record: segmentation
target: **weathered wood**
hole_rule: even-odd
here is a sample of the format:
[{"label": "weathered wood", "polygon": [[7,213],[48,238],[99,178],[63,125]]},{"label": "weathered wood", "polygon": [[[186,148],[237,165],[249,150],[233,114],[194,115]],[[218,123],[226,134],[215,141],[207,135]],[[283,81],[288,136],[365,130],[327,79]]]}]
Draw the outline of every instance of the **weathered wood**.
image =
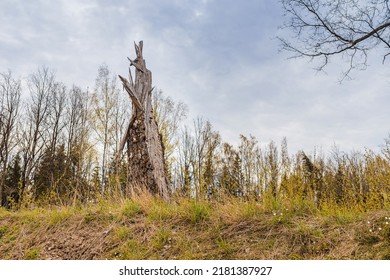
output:
[{"label": "weathered wood", "polygon": [[134,81],[129,69],[129,75],[130,83],[126,78],[119,76],[122,82],[124,88],[128,93],[131,99],[133,106],[133,110],[131,119],[125,135],[124,135],[120,145],[119,154],[123,151],[125,144],[127,144],[128,168],[127,183],[130,188],[145,188],[154,194],[158,194],[168,201],[170,192],[167,182],[164,165],[164,149],[161,136],[159,133],[157,123],[154,117],[151,103],[152,83],[152,77],[151,73],[146,67],[145,61],[142,54],[143,48],[142,40],[138,45],[134,43],[137,58],[133,60],[129,59],[130,65],[135,67],[135,77]]},{"label": "weathered wood", "polygon": [[131,84],[124,78],[122,76],[118,75],[123,84],[124,88],[128,93],[133,103],[137,109],[143,111],[142,106],[137,96],[139,95],[135,92],[135,90]]}]

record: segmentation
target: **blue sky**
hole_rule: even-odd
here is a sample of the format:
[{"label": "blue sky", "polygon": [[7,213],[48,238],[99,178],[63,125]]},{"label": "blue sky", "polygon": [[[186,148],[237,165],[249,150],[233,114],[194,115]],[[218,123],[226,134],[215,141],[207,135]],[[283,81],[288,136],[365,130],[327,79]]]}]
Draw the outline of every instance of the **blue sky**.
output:
[{"label": "blue sky", "polygon": [[134,57],[133,41],[144,40],[144,54],[148,67],[152,71],[154,85],[176,100],[184,101],[190,109],[190,119],[199,115],[210,120],[216,130],[220,132],[224,140],[233,143],[238,143],[239,134],[254,135],[262,144],[273,140],[278,143],[284,136],[288,139],[290,150],[294,152],[300,149],[311,151],[316,147],[328,152],[331,146],[336,145],[342,150],[361,150],[365,147],[377,149],[390,132],[389,96],[390,77],[389,64],[383,64],[380,51],[371,53],[368,70],[353,73],[353,80],[339,83],[340,76],[346,65],[339,58],[334,58],[324,74],[312,70],[316,65],[305,60],[288,60],[288,53],[279,53],[277,35],[289,36],[288,32],[277,29],[284,21],[279,2],[262,0],[231,1],[204,0],[184,1],[75,0],[50,1],[46,0],[1,0],[0,5],[0,71],[11,69],[17,77],[26,77],[39,66],[45,65],[56,71],[57,78],[70,86],[74,83],[83,87],[93,87],[99,65],[106,63],[112,72],[126,75],[128,65],[126,57]]}]

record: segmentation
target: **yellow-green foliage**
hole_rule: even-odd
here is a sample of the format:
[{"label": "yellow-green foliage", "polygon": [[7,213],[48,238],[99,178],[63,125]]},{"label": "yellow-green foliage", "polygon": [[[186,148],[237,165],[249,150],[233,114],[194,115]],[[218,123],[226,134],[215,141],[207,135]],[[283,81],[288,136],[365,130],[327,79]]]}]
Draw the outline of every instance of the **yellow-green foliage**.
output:
[{"label": "yellow-green foliage", "polygon": [[[335,203],[325,203],[319,209],[309,200],[299,197],[292,200],[284,200],[268,195],[268,201],[240,198],[228,196],[220,202],[213,200],[198,200],[179,197],[168,203],[147,194],[127,200],[103,199],[84,207],[77,206],[27,209],[16,211],[2,211],[0,218],[0,259],[96,258],[109,259],[347,259],[390,259],[390,208],[385,206],[379,211],[368,211],[359,207],[346,206]],[[91,255],[80,255],[82,251]]]},{"label": "yellow-green foliage", "polygon": [[112,258],[116,259],[129,260],[135,260],[144,259],[147,251],[144,245],[132,239],[124,242],[124,243],[122,247],[119,251],[114,253]]},{"label": "yellow-green foliage", "polygon": [[69,207],[65,207],[51,211],[49,216],[46,218],[49,220],[48,223],[50,225],[56,225],[60,223],[65,221],[71,217],[74,213],[73,209]]},{"label": "yellow-green foliage", "polygon": [[133,234],[130,228],[126,226],[120,226],[115,229],[115,234],[118,238],[118,239],[123,241],[126,240],[130,240],[132,238],[132,234]]},{"label": "yellow-green foliage", "polygon": [[6,226],[0,226],[0,239],[4,236],[7,230]]},{"label": "yellow-green foliage", "polygon": [[152,243],[153,247],[158,250],[160,250],[165,246],[171,241],[171,232],[170,230],[163,227],[162,227],[158,229],[153,238]]},{"label": "yellow-green foliage", "polygon": [[40,251],[38,248],[32,247],[34,248],[28,248],[30,249],[26,250],[25,255],[25,260],[35,260],[39,259]]},{"label": "yellow-green foliage", "polygon": [[147,215],[150,220],[153,221],[164,221],[169,219],[173,217],[174,216],[176,211],[174,211],[175,207],[175,205],[165,203],[161,200],[157,199],[155,201],[150,208],[146,210]]},{"label": "yellow-green foliage", "polygon": [[191,199],[191,200],[185,202],[181,204],[181,206],[179,209],[181,216],[181,218],[191,223],[195,224],[200,222],[205,221],[209,218],[211,209],[210,210],[210,206],[207,202],[203,201],[196,201]]},{"label": "yellow-green foliage", "polygon": [[128,218],[131,218],[143,212],[140,205],[135,201],[133,200],[126,200],[122,207],[121,206],[121,211],[122,215]]},{"label": "yellow-green foliage", "polygon": [[229,258],[231,254],[233,251],[233,246],[230,242],[225,239],[221,237],[217,239],[216,242],[217,247],[221,254],[223,258]]}]

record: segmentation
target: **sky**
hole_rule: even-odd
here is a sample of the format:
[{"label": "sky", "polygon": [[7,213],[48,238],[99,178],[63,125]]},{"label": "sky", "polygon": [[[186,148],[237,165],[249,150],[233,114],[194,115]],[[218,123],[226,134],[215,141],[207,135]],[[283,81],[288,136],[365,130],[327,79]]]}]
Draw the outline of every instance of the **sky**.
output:
[{"label": "sky", "polygon": [[390,96],[389,92],[390,80],[389,62],[382,64],[382,54],[378,51],[370,54],[368,70],[352,72],[352,80],[340,82],[340,75],[347,65],[340,59],[334,58],[324,72],[315,71],[316,64],[303,59],[288,59],[290,54],[281,52],[277,36],[291,37],[288,31],[279,28],[285,20],[279,1],[253,0],[238,1],[230,0],[143,0],[0,0],[0,73],[11,69],[15,77],[25,78],[39,67],[44,65],[55,71],[57,79],[70,86],[75,83],[83,88],[93,88],[99,66],[105,63],[113,73],[125,75],[128,71],[128,61],[126,57],[135,58],[133,42],[144,41],[144,58],[153,75],[153,85],[175,100],[183,102],[189,107],[188,122],[198,116],[208,119],[226,142],[239,144],[239,134],[255,136],[261,145],[266,145],[271,140],[278,143],[286,136],[290,152],[321,150],[326,152],[335,146],[344,151],[371,149],[378,150],[390,133]]}]

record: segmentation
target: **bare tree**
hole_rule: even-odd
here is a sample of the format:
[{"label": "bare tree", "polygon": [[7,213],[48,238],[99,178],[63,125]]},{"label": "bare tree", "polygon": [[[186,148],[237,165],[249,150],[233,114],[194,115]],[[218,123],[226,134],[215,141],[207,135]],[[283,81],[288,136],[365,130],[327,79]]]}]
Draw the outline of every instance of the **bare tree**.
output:
[{"label": "bare tree", "polygon": [[70,161],[73,187],[74,187],[74,198],[81,196],[88,199],[91,195],[92,191],[85,187],[88,175],[92,170],[91,156],[89,156],[93,150],[90,140],[91,129],[89,123],[89,102],[88,93],[81,90],[79,87],[73,86],[68,93],[69,96],[65,113],[67,141],[67,155]]},{"label": "bare tree", "polygon": [[385,143],[382,147],[382,153],[388,162],[390,163],[390,133],[385,139]]},{"label": "bare tree", "polygon": [[218,175],[218,171],[220,159],[219,150],[221,142],[221,137],[219,133],[215,131],[211,131],[210,136],[207,141],[205,158],[204,167],[202,173],[202,181],[201,190],[206,193],[208,198],[214,197],[218,191],[217,187]]},{"label": "bare tree", "polygon": [[51,91],[49,98],[49,108],[50,112],[48,115],[47,123],[49,140],[48,141],[49,149],[54,152],[61,137],[61,135],[66,123],[64,121],[64,113],[66,105],[66,99],[67,91],[65,86],[61,83],[55,82]]},{"label": "bare tree", "polygon": [[227,143],[223,143],[223,153],[221,157],[221,172],[220,176],[219,183],[221,190],[228,194],[235,196],[243,196],[242,184],[243,186],[243,175],[241,165],[241,159],[238,151],[235,150],[232,145]]},{"label": "bare tree", "polygon": [[294,57],[307,57],[311,59],[316,59],[320,61],[318,69],[321,70],[325,67],[333,56],[340,55],[348,61],[348,67],[344,74],[346,78],[352,69],[364,69],[367,65],[367,60],[369,51],[378,47],[382,47],[386,50],[383,55],[383,62],[390,53],[390,9],[388,0],[372,0],[368,1],[352,0],[282,0],[282,5],[288,20],[283,27],[292,31],[296,40],[293,42],[284,38],[279,38],[282,45],[282,49],[292,52]]},{"label": "bare tree", "polygon": [[13,79],[10,71],[7,73],[1,73],[0,76],[0,207],[3,203],[3,194],[5,185],[5,181],[7,177],[7,166],[9,162],[11,153],[16,145],[16,129],[17,119],[20,107],[21,85],[20,80]]},{"label": "bare tree", "polygon": [[48,68],[42,67],[37,70],[37,72],[30,75],[28,82],[28,86],[31,98],[29,103],[24,121],[23,133],[20,142],[23,161],[22,173],[23,173],[22,183],[23,187],[22,191],[30,185],[31,176],[39,161],[47,144],[46,142],[48,138],[48,129],[47,124],[50,111],[50,99],[55,86],[54,75]]},{"label": "bare tree", "polygon": [[[110,157],[114,155],[118,151],[111,151],[110,148],[115,145],[114,141],[118,139],[116,131],[119,125],[118,121],[119,107],[119,90],[116,77],[112,76],[107,66],[105,65],[99,66],[95,89],[92,96],[92,101],[93,117],[92,126],[97,136],[97,140],[101,144],[102,148],[101,180],[102,192],[104,192],[106,186]],[[119,141],[115,142],[119,144]]]},{"label": "bare tree", "polygon": [[77,147],[82,143],[84,138],[88,138],[87,119],[88,121],[88,103],[87,94],[83,92],[79,87],[73,86],[70,90],[68,94],[68,100],[66,108],[65,117],[67,125],[66,127],[67,139],[67,154],[70,155],[73,153],[75,147]]},{"label": "bare tree", "polygon": [[179,168],[178,166],[179,171],[178,178],[179,183],[178,184],[181,189],[182,194],[187,195],[192,195],[194,175],[193,172],[193,162],[195,162],[195,155],[194,138],[189,131],[188,127],[184,127],[184,130],[182,131],[178,147],[179,158],[178,162]]},{"label": "bare tree", "polygon": [[245,135],[240,135],[240,144],[238,150],[241,160],[241,167],[243,175],[244,186],[242,186],[243,192],[244,194],[248,194],[254,191],[254,187],[256,184],[256,173],[255,168],[256,160],[256,151],[257,141],[255,137],[251,135],[248,137],[243,136]]},{"label": "bare tree", "polygon": [[279,161],[279,155],[278,150],[276,144],[272,141],[271,141],[268,146],[266,152],[265,158],[266,160],[265,165],[266,163],[266,169],[265,169],[268,179],[267,181],[268,185],[267,187],[270,192],[275,199],[277,197],[279,182],[279,174],[280,170]]},{"label": "bare tree", "polygon": [[202,118],[198,117],[198,118],[194,120],[194,151],[195,159],[192,163],[192,168],[194,173],[195,193],[196,197],[199,197],[204,187],[203,183],[203,174],[206,161],[207,151],[208,146],[214,135],[210,121],[206,121]]}]

